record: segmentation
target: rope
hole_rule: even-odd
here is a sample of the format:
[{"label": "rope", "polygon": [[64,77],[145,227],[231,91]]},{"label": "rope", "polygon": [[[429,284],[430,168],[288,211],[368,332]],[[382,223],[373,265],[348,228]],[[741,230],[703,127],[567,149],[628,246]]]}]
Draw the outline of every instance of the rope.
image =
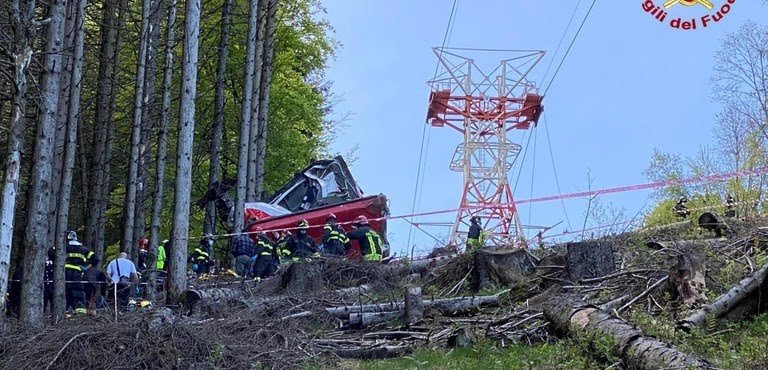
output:
[{"label": "rope", "polygon": [[545,97],[548,91],[558,74],[563,64],[572,48],[582,29],[593,9],[595,5],[597,0],[593,0],[593,1],[582,22],[579,27],[570,44],[559,64],[554,74],[547,87],[544,92]]}]

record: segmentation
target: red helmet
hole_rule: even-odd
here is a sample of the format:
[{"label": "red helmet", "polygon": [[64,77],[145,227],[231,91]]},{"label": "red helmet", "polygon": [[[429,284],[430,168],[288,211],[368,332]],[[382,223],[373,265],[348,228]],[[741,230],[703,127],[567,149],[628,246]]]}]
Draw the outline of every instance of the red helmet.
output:
[{"label": "red helmet", "polygon": [[356,223],[362,225],[369,225],[369,221],[368,220],[364,215],[361,215],[356,218]]}]

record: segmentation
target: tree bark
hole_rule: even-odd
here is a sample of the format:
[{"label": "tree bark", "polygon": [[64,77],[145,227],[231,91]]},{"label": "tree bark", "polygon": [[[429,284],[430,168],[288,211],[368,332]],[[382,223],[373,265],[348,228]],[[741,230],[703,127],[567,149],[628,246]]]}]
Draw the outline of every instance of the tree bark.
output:
[{"label": "tree bark", "polygon": [[[33,167],[29,184],[30,190],[29,202],[26,207],[27,213],[27,221],[24,240],[25,250],[23,261],[24,269],[20,307],[20,315],[22,321],[33,324],[39,324],[43,317],[43,273],[47,249],[51,245],[48,238],[50,201],[52,187],[51,182],[53,143],[56,128],[55,121],[50,119],[42,119],[38,124],[36,132],[36,140],[33,158]],[[25,17],[31,24],[34,16],[34,1],[29,1]]]},{"label": "tree bark", "polygon": [[[502,296],[510,291],[506,290],[493,295],[484,296],[448,298],[423,301],[423,307],[435,309],[445,313],[451,313],[484,306],[494,306],[498,305]],[[404,301],[375,304],[359,305],[342,306],[326,308],[326,312],[334,316],[341,318],[345,318],[354,313],[390,312],[395,311],[402,312],[406,306]]]},{"label": "tree bark", "polygon": [[676,289],[678,300],[685,306],[689,307],[699,303],[707,301],[705,275],[706,271],[705,267],[696,256],[689,254],[678,255],[675,268],[670,271],[670,278]]},{"label": "tree bark", "polygon": [[155,286],[156,278],[155,267],[158,245],[160,241],[160,236],[162,209],[165,180],[165,170],[167,159],[167,141],[171,104],[171,92],[173,76],[173,49],[175,42],[175,29],[177,6],[176,0],[170,0],[166,24],[165,58],[164,63],[164,74],[160,123],[158,135],[158,145],[156,161],[156,178],[153,201],[147,262],[150,271],[149,278],[149,296],[151,300],[155,300]]},{"label": "tree bark", "polygon": [[720,296],[713,302],[707,306],[695,311],[685,318],[678,321],[678,328],[686,330],[705,325],[707,316],[712,316],[716,319],[726,314],[735,308],[742,302],[760,290],[768,277],[768,264],[761,268],[745,278],[724,294]]},{"label": "tree bark", "polygon": [[255,62],[256,37],[258,25],[258,0],[249,0],[248,33],[248,37],[246,43],[246,53],[245,76],[243,94],[242,116],[239,143],[237,174],[236,194],[234,216],[232,223],[234,225],[233,232],[239,232],[243,229],[244,221],[244,205],[246,200],[247,180],[247,172],[250,137],[251,102],[253,98],[253,81]]},{"label": "tree bark", "polygon": [[419,321],[423,318],[423,302],[421,293],[421,287],[406,287],[405,290],[404,303],[406,323],[410,324],[414,324]]},{"label": "tree bark", "polygon": [[374,312],[352,313],[349,316],[349,324],[354,327],[358,327],[362,328],[381,323],[389,322],[403,318],[403,311],[387,311],[383,312]]},{"label": "tree bark", "polygon": [[542,305],[545,316],[557,327],[563,331],[575,334],[599,335],[613,338],[613,353],[621,357],[629,368],[640,369],[683,368],[708,368],[708,364],[694,356],[681,352],[667,344],[647,336],[641,331],[632,325],[580,300],[580,297],[556,294],[547,298]]},{"label": "tree bark", "polygon": [[[70,82],[69,103],[67,114],[65,137],[65,147],[61,170],[59,191],[56,209],[56,220],[54,238],[54,245],[64,249],[68,224],[70,201],[75,155],[75,148],[77,144],[77,135],[80,113],[80,98],[82,87],[82,74],[84,54],[84,43],[85,29],[84,24],[86,0],[77,0],[75,10],[76,14],[74,28],[73,55]],[[63,304],[54,302],[54,319],[63,318],[65,308]],[[63,279],[64,255],[60,253],[61,257],[56,260],[63,260],[57,264]],[[64,287],[61,282],[57,282],[59,291],[63,292]]]},{"label": "tree bark", "polygon": [[77,0],[69,0],[65,7],[65,20],[63,32],[62,58],[61,60],[62,68],[59,87],[56,115],[57,115],[54,142],[52,169],[52,194],[50,198],[50,205],[49,230],[48,237],[51,243],[55,243],[56,222],[58,210],[58,203],[62,170],[64,159],[67,124],[71,97],[72,75],[72,70],[74,63],[74,46],[77,18]]},{"label": "tree bark", "polygon": [[176,300],[181,292],[186,289],[186,265],[187,247],[189,235],[189,223],[191,188],[191,160],[194,136],[195,110],[200,18],[200,0],[186,0],[186,7],[181,94],[180,100],[179,127],[176,180],[174,203],[172,243],[170,262],[168,299],[172,302]]},{"label": "tree bark", "polygon": [[[145,94],[142,112],[142,126],[141,143],[139,153],[139,159],[137,183],[136,205],[134,223],[133,240],[137,241],[145,236],[145,219],[147,203],[147,181],[150,152],[148,146],[151,135],[156,88],[157,56],[157,48],[159,35],[158,26],[160,15],[160,0],[154,0],[150,14],[146,61],[145,85],[144,90]],[[138,261],[138,248],[132,248],[131,260]]]},{"label": "tree bark", "polygon": [[267,12],[268,0],[258,0],[258,24],[254,62],[253,88],[251,106],[249,150],[246,198],[246,202],[255,202],[258,197],[256,190],[256,185],[258,153],[257,147],[258,143],[258,135],[260,96],[264,58],[264,48],[267,18]]},{"label": "tree bark", "polygon": [[[226,78],[226,70],[228,58],[230,28],[231,22],[231,16],[232,0],[225,0],[222,8],[221,23],[221,31],[218,56],[218,62],[215,82],[216,86],[214,106],[215,111],[212,136],[210,148],[210,158],[209,189],[216,182],[220,180],[220,160],[224,121],[225,96]],[[215,202],[209,202],[206,206],[206,216],[204,226],[204,233],[214,234],[215,228],[216,211]]]},{"label": "tree bark", "polygon": [[264,188],[264,183],[268,122],[269,107],[272,75],[273,71],[275,43],[275,36],[277,21],[278,0],[269,0],[268,7],[266,25],[266,32],[264,44],[264,61],[260,87],[258,117],[257,159],[256,164],[256,200],[260,200],[263,194]]},{"label": "tree bark", "polygon": [[[26,125],[25,117],[27,85],[25,73],[32,59],[32,44],[35,34],[35,29],[32,23],[35,1],[12,0],[10,4],[11,8],[11,18],[15,49],[9,59],[13,66],[13,79],[10,131],[8,137],[7,152],[5,162],[5,175],[3,180],[2,197],[0,201],[0,307],[5,307],[11,252],[13,241],[14,218],[19,185],[19,177],[21,162],[21,151]],[[47,68],[45,77],[49,79],[56,70]],[[44,115],[54,114],[51,110]]]},{"label": "tree bark", "polygon": [[133,121],[130,145],[130,152],[129,167],[127,177],[124,213],[124,222],[122,236],[121,250],[131,256],[133,255],[134,243],[133,236],[134,230],[138,176],[138,172],[142,127],[142,111],[144,107],[145,97],[144,89],[145,85],[146,60],[147,56],[147,47],[149,35],[149,21],[151,5],[151,0],[143,0],[141,20],[141,29],[139,49],[139,58],[137,62],[137,69],[135,81]]}]

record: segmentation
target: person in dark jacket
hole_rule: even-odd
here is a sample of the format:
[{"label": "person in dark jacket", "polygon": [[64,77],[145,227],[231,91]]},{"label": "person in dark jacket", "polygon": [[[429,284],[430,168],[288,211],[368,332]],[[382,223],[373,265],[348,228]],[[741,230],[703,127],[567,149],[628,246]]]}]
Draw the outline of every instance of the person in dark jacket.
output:
[{"label": "person in dark jacket", "polygon": [[331,256],[343,256],[349,248],[350,242],[343,227],[337,223],[336,215],[332,213],[326,217],[326,223],[323,228],[323,235],[322,240],[324,252]]},{"label": "person in dark jacket", "polygon": [[256,246],[254,242],[248,234],[240,234],[233,236],[230,240],[230,253],[234,259],[233,267],[236,274],[244,277],[250,275],[252,267],[251,258],[256,255]]},{"label": "person in dark jacket", "polygon": [[198,274],[205,274],[209,273],[210,266],[212,265],[212,258],[211,258],[213,247],[213,234],[206,233],[201,239],[199,244],[191,254],[190,253],[189,259],[192,264],[193,271]]},{"label": "person in dark jacket", "polygon": [[311,257],[319,256],[319,251],[315,242],[308,234],[309,224],[307,220],[301,220],[297,225],[297,234],[289,239],[286,246],[291,253],[292,261],[307,260]]},{"label": "person in dark jacket", "polygon": [[735,201],[731,194],[727,194],[725,204],[726,210],[724,214],[725,218],[735,218],[736,216],[736,210],[734,209]]},{"label": "person in dark jacket", "polygon": [[11,277],[11,280],[8,284],[8,301],[6,309],[6,315],[10,317],[19,317],[20,304],[21,298],[21,282],[23,278],[23,269],[21,263],[19,263]]},{"label": "person in dark jacket", "polygon": [[673,209],[673,210],[675,214],[679,219],[683,219],[687,218],[690,214],[690,212],[687,208],[687,205],[688,199],[686,196],[682,196],[675,205]]},{"label": "person in dark jacket", "polygon": [[273,276],[277,269],[277,247],[275,243],[270,240],[261,228],[257,228],[257,244],[256,242],[257,250],[257,258],[254,265],[254,275],[259,278],[265,278]]},{"label": "person in dark jacket", "polygon": [[467,251],[479,250],[483,247],[484,243],[484,237],[482,229],[480,225],[480,220],[479,216],[473,216],[470,220],[471,225],[470,226],[467,237]]},{"label": "person in dark jacket", "polygon": [[86,298],[83,283],[83,266],[88,264],[88,260],[86,256],[87,251],[78,240],[69,240],[67,247],[67,251],[65,263],[66,293],[66,303],[68,309],[73,309],[76,314],[83,314],[87,313],[86,308]]},{"label": "person in dark jacket", "polygon": [[356,219],[356,228],[347,235],[350,239],[358,241],[364,261],[373,262],[381,261],[382,257],[382,240],[379,234],[370,228],[369,222],[366,217],[361,215]]}]

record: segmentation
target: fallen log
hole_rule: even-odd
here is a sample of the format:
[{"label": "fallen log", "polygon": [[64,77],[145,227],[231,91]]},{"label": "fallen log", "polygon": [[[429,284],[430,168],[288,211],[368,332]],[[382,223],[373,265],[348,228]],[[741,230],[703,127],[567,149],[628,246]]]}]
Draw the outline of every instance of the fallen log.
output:
[{"label": "fallen log", "polygon": [[[501,297],[510,291],[508,289],[491,296],[464,297],[429,300],[423,300],[423,308],[433,308],[445,312],[451,312],[460,311],[475,307],[498,305]],[[405,304],[403,301],[361,305],[342,306],[326,308],[327,313],[342,319],[346,318],[352,314],[400,311],[404,310]]]},{"label": "fallen log", "polygon": [[359,313],[351,313],[349,316],[349,322],[351,326],[356,327],[366,327],[377,324],[391,321],[399,319],[403,317],[403,311],[390,311],[388,312],[381,312]]},{"label": "fallen log", "polygon": [[754,294],[758,292],[765,282],[768,275],[768,263],[757,271],[742,280],[727,292],[719,297],[709,305],[695,311],[684,319],[678,321],[678,328],[687,331],[695,327],[700,327],[705,323],[707,316],[712,316],[716,319],[726,314],[730,311],[739,306],[741,302],[749,298]]},{"label": "fallen log", "polygon": [[596,307],[581,300],[578,296],[558,294],[554,294],[546,298],[542,305],[545,316],[559,329],[572,334],[596,334],[613,338],[613,353],[622,358],[628,368],[643,369],[677,368],[682,369],[698,368],[703,369],[709,367],[708,363],[692,355],[684,353],[656,339],[646,336],[642,331]]},{"label": "fallen log", "polygon": [[372,290],[372,286],[368,284],[364,284],[356,287],[346,288],[336,290],[334,293],[342,297],[349,297],[358,296],[366,293]]},{"label": "fallen log", "polygon": [[246,290],[227,288],[210,288],[208,289],[197,289],[187,290],[181,293],[178,299],[179,304],[187,310],[192,310],[199,302],[204,301],[235,300],[247,298]]}]

